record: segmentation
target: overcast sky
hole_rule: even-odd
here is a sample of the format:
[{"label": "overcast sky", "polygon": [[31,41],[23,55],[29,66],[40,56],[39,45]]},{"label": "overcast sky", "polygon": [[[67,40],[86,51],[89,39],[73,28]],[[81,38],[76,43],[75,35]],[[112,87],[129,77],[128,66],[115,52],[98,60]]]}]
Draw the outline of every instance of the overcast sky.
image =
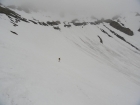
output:
[{"label": "overcast sky", "polygon": [[23,4],[30,4],[34,5],[38,7],[43,7],[50,11],[61,12],[59,11],[63,12],[79,14],[84,14],[82,15],[90,14],[94,16],[109,17],[120,13],[127,12],[140,12],[140,0],[1,0],[3,4],[14,4],[18,5]]}]

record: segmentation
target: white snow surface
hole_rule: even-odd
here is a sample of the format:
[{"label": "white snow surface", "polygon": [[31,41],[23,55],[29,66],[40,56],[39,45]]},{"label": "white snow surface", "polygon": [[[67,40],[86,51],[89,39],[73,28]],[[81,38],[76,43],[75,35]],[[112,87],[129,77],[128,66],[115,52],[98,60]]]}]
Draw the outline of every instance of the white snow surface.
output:
[{"label": "white snow surface", "polygon": [[[80,27],[73,26],[73,24],[71,28],[65,28],[63,24],[59,25],[62,31],[55,30],[50,26],[45,26],[35,25],[32,23],[19,22],[17,27],[14,27],[10,22],[9,18],[5,14],[0,14],[0,105],[140,105],[140,52],[128,44],[124,42],[115,36],[101,24],[96,26],[87,24],[84,28]],[[135,31],[137,30],[135,26],[136,23],[134,19],[134,24],[127,23],[127,26],[133,27],[135,32],[135,36],[129,36],[119,31],[114,29],[106,23],[105,23],[108,27],[116,32],[123,37],[128,41],[140,48],[140,33]],[[16,11],[22,16],[28,19],[35,18],[41,21],[47,21],[54,20],[50,17],[42,17],[45,16],[37,13],[28,14],[20,11]],[[99,28],[103,29],[110,34],[113,38],[109,37],[105,34],[101,32]],[[98,35],[102,38],[103,44],[99,41]],[[12,31],[18,33],[18,35],[13,34],[9,31]],[[61,58],[60,62],[58,62],[58,58]],[[58,16],[57,19],[62,21]],[[140,19],[136,17],[138,19],[138,23]]]}]

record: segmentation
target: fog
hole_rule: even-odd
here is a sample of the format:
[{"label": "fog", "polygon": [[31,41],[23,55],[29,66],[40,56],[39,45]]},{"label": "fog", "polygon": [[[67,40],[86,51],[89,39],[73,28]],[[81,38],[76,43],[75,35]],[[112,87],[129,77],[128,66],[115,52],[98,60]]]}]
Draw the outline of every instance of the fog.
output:
[{"label": "fog", "polygon": [[40,8],[44,8],[49,11],[58,12],[68,13],[80,15],[92,15],[94,16],[107,18],[118,14],[120,13],[127,12],[140,12],[140,0],[1,0],[2,3],[6,5],[19,5],[28,4],[33,5]]}]

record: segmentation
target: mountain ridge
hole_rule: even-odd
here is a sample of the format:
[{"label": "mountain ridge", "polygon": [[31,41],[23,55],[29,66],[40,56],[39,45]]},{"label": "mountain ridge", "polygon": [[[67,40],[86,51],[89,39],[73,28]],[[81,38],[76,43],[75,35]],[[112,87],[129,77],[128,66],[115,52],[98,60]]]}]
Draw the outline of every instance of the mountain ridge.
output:
[{"label": "mountain ridge", "polygon": [[[109,19],[104,19],[106,20],[102,19],[101,20],[95,19],[95,20],[91,22],[92,21],[88,22],[90,21],[86,22],[86,21],[81,22],[77,19],[75,19],[66,23],[66,21],[61,22],[57,20],[58,21],[55,21],[51,20],[53,21],[42,22],[34,18],[32,19],[28,19],[23,17],[17,13],[16,13],[12,10],[11,10],[8,8],[0,7],[0,13],[2,13],[8,16],[11,21],[12,24],[14,24],[12,25],[16,27],[18,23],[18,22],[23,21],[29,23],[30,23],[30,22],[35,24],[36,25],[38,24],[44,26],[54,26],[52,27],[56,30],[59,30],[60,32],[61,28],[60,29],[59,24],[63,24],[65,26],[63,27],[69,28],[73,26],[73,25],[76,26],[81,26],[82,28],[87,25],[89,24],[92,25],[96,25],[105,23],[109,23],[110,25],[111,26],[116,29],[126,34],[127,35],[133,36],[134,34],[134,32],[129,28],[125,27],[123,23],[121,23],[119,19],[120,17],[121,16],[117,16],[113,17],[113,20]],[[133,47],[138,50],[140,50],[139,48],[127,41],[121,36],[115,33],[111,30],[105,26],[108,29],[115,35],[119,38],[127,43]],[[107,34],[109,34],[103,30],[103,29],[99,29],[103,32]],[[12,17],[16,19],[13,19],[16,21],[13,21]],[[137,16],[139,16],[137,12],[136,15]],[[29,12],[24,11],[28,14]],[[140,30],[138,29],[137,29],[138,31]],[[12,8],[15,9],[17,8]],[[114,21],[115,20],[117,21]]]}]

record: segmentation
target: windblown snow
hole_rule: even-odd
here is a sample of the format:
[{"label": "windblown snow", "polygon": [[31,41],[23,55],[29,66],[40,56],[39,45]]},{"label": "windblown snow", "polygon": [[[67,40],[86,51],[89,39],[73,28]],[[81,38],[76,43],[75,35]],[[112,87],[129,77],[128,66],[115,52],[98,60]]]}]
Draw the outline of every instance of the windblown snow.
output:
[{"label": "windblown snow", "polygon": [[[70,22],[71,17],[69,16],[62,18],[52,13],[39,11],[37,12],[26,13],[26,12],[12,9],[22,17],[26,18],[28,22],[21,21],[17,23],[16,28],[11,22],[11,20],[16,21],[12,16],[11,19],[6,15],[2,13],[0,15],[0,105],[140,105],[140,40],[140,33],[138,30],[140,27],[140,17],[135,15],[137,13],[125,13],[119,17],[119,24],[126,27],[131,29],[135,35],[130,36],[110,26],[109,23],[104,22],[96,25],[88,24],[80,26],[76,26]],[[61,24],[57,25],[58,29],[54,29],[56,26],[47,25],[47,21],[60,21]],[[85,18],[81,18],[78,22],[91,22],[97,19]],[[46,22],[47,26],[40,25],[38,22]],[[64,27],[64,23],[72,26],[70,27]],[[119,38],[117,35],[122,36],[125,40]],[[118,34],[116,35],[109,30],[111,30]],[[35,24],[29,20],[36,22],[38,24]],[[58,58],[60,58],[60,62],[58,62]],[[102,32],[103,30],[107,33]]]}]

